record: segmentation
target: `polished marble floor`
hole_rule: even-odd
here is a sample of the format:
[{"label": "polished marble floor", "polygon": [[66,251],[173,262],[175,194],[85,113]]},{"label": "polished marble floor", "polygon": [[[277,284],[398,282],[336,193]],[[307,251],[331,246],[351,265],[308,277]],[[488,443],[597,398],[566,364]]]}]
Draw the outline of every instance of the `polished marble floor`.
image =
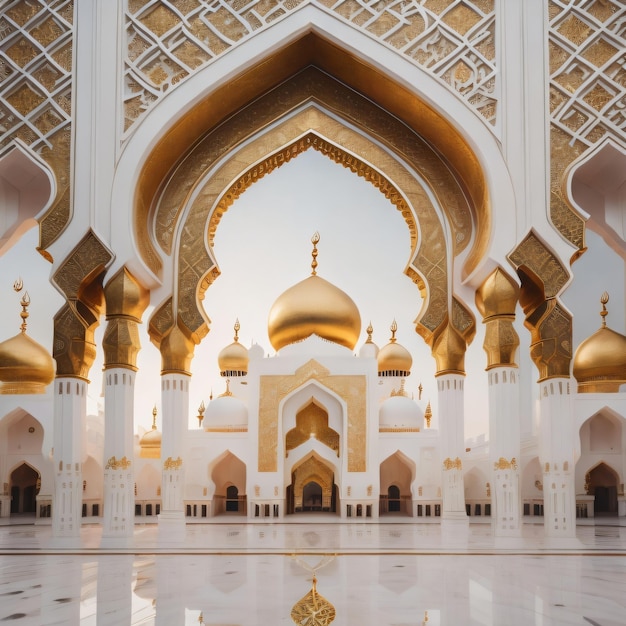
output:
[{"label": "polished marble floor", "polygon": [[310,591],[313,570],[317,577],[317,589],[337,610],[333,626],[405,626],[522,625],[551,626],[573,624],[600,626],[626,626],[626,528],[608,520],[578,527],[576,539],[550,540],[543,537],[543,526],[526,524],[521,539],[495,539],[487,524],[470,525],[468,532],[443,533],[439,525],[394,522],[368,523],[330,523],[320,516],[296,518],[290,523],[242,524],[232,517],[208,524],[188,525],[184,536],[165,539],[154,524],[136,525],[133,539],[123,542],[102,539],[100,525],[83,525],[79,547],[71,547],[51,537],[51,527],[25,523],[0,526],[0,621],[22,625],[150,625],[273,626],[293,624],[290,614],[293,606]]}]

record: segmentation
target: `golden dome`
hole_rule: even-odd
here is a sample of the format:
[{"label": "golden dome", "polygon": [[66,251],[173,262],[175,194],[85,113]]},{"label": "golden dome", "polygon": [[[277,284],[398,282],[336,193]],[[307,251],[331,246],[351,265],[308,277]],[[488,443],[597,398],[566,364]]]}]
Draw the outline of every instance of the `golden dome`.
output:
[{"label": "golden dome", "polygon": [[602,327],[581,343],[576,350],[574,361],[573,373],[578,383],[578,393],[611,392],[618,392],[621,385],[626,383],[626,337],[610,329],[606,325],[608,294],[604,293],[601,299],[603,309],[601,313],[602,319]]},{"label": "golden dome", "polygon": [[[23,310],[20,314],[22,318],[21,332],[17,335],[0,343],[0,394],[32,394],[45,393],[45,387],[53,381],[55,373],[55,364],[53,359],[46,349],[26,334],[26,320],[28,316],[27,308],[30,303],[29,294],[25,292],[21,300]],[[15,289],[19,291],[22,286],[16,283]]]},{"label": "golden dome", "polygon": [[235,332],[234,341],[219,352],[218,359],[218,363],[221,376],[246,376],[248,369],[249,357],[248,350],[238,342],[238,332],[241,327],[237,319],[234,328]]},{"label": "golden dome", "polygon": [[389,342],[378,353],[378,376],[409,376],[412,365],[412,358],[408,350],[398,343],[395,334],[397,330],[397,322],[394,320],[390,328],[392,335]]},{"label": "golden dome", "polygon": [[358,340],[361,328],[360,314],[354,301],[344,292],[324,279],[316,275],[316,263],[317,250],[315,245],[319,240],[317,233],[312,240],[314,244],[312,269],[312,275],[288,289],[275,301],[269,313],[268,332],[271,344],[278,351],[283,347],[315,335],[353,350]]},{"label": "golden dome", "polygon": [[142,437],[139,444],[141,449],[140,456],[142,458],[160,458],[162,438],[161,432],[156,429],[156,420],[157,410],[155,406],[153,410],[153,422],[151,430],[146,432]]}]

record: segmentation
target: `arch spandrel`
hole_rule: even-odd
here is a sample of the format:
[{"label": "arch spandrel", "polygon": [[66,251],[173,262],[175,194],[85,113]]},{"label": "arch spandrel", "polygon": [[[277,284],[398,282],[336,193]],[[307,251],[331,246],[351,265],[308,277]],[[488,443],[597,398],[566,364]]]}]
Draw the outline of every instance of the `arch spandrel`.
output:
[{"label": "arch spandrel", "polygon": [[[461,185],[470,206],[475,207],[475,235],[472,245],[472,252],[465,260],[464,275],[469,275],[483,258],[489,244],[491,233],[491,219],[485,178],[479,160],[467,141],[448,119],[417,96],[415,92],[394,80],[354,54],[312,32],[308,33],[276,50],[235,77],[229,76],[228,82],[221,84],[210,94],[185,107],[186,112],[174,122],[151,150],[145,162],[135,187],[133,221],[138,248],[143,259],[156,274],[161,273],[161,256],[145,228],[161,185],[185,154],[189,146],[246,105],[309,65],[314,65],[368,100],[377,103],[380,111],[384,111],[420,136],[428,145],[437,146],[437,154],[441,154],[450,171]],[[200,72],[183,89],[195,90],[202,85]],[[425,82],[432,80],[425,75]],[[192,84],[197,77],[197,86]]]},{"label": "arch spandrel", "polygon": [[[368,139],[346,127],[316,108],[311,108],[287,119],[283,124],[249,144],[214,172],[199,192],[189,210],[179,245],[179,260],[178,310],[182,321],[193,333],[204,327],[204,317],[195,296],[194,285],[200,284],[200,297],[215,277],[216,268],[205,251],[204,234],[206,226],[206,207],[215,206],[208,223],[208,236],[210,241],[222,215],[238,194],[260,178],[255,166],[242,170],[242,164],[282,160],[285,153],[294,154],[312,147],[326,153],[331,152],[330,158],[369,177],[374,184],[379,183],[379,187],[405,216],[409,229],[417,233],[416,207],[420,207],[419,227],[427,244],[409,252],[411,275],[421,275],[429,287],[429,298],[420,317],[420,323],[430,332],[443,322],[446,314],[448,286],[447,245],[441,219],[426,190],[410,170]],[[306,132],[311,126],[323,129],[326,136],[342,142],[343,148],[314,133]],[[222,180],[236,180],[224,193]],[[285,147],[282,142],[292,136],[296,140]],[[364,157],[376,163],[376,168],[365,162]],[[387,176],[380,175],[379,169],[386,172]]]}]

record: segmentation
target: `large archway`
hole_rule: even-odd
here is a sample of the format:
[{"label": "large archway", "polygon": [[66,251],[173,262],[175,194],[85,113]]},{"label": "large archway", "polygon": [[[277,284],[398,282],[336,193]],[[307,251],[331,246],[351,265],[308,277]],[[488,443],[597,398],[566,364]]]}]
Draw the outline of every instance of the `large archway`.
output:
[{"label": "large archway", "polygon": [[312,453],[292,468],[292,479],[286,490],[287,508],[287,513],[320,512],[335,513],[337,509],[338,492],[333,468],[317,455]]},{"label": "large archway", "polygon": [[246,464],[230,451],[226,451],[212,469],[211,478],[215,485],[215,490],[212,503],[212,516],[228,514],[233,515],[245,515],[247,511],[246,484]]}]

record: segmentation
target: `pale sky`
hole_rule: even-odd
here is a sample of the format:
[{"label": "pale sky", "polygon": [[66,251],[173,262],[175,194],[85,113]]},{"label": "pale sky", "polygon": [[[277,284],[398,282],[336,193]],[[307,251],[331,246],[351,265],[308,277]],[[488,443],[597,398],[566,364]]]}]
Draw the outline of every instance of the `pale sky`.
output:
[{"label": "pale sky", "polygon": [[[267,317],[272,304],[283,291],[311,274],[311,237],[316,230],[320,233],[318,274],[348,293],[360,309],[363,329],[356,351],[364,344],[368,322],[372,321],[375,342],[382,348],[390,338],[389,326],[395,317],[398,324],[397,340],[413,354],[413,369],[405,388],[417,398],[417,385],[423,384],[422,409],[430,399],[435,413],[437,409],[434,361],[422,339],[415,332],[414,323],[422,304],[418,289],[403,272],[409,260],[410,248],[409,232],[400,213],[370,184],[311,149],[256,183],[240,197],[224,216],[216,232],[214,252],[222,274],[208,290],[203,304],[211,323],[211,332],[195,350],[190,396],[190,426],[197,427],[196,410],[202,400],[207,404],[211,389],[216,397],[225,390],[225,380],[218,375],[217,358],[219,351],[233,340],[233,324],[238,317],[241,325],[240,342],[248,348],[252,342],[260,344],[267,354],[275,354],[267,336]],[[52,343],[52,317],[64,301],[49,283],[50,265],[36,252],[37,232],[33,228],[0,259],[1,341],[19,332],[20,295],[12,290],[13,281],[21,275],[32,300],[28,334],[51,350]],[[575,279],[562,300],[575,315],[574,346],[600,326],[600,295],[606,288],[611,294],[609,324],[616,331],[624,333],[624,262],[614,253],[599,245],[599,237],[588,231],[589,251],[574,265]],[[476,436],[489,428],[482,322],[476,318],[478,333],[466,355],[466,436]],[[145,314],[141,332],[142,349],[139,355],[135,408],[135,425],[149,429],[154,404],[160,409],[160,355],[148,338],[146,330],[151,307]],[[88,413],[96,412],[101,386],[103,319],[97,333],[98,357],[92,369]],[[529,333],[522,325],[522,314],[518,308],[518,332],[522,340],[522,358],[527,358]],[[533,367],[533,383],[538,374]]]}]

